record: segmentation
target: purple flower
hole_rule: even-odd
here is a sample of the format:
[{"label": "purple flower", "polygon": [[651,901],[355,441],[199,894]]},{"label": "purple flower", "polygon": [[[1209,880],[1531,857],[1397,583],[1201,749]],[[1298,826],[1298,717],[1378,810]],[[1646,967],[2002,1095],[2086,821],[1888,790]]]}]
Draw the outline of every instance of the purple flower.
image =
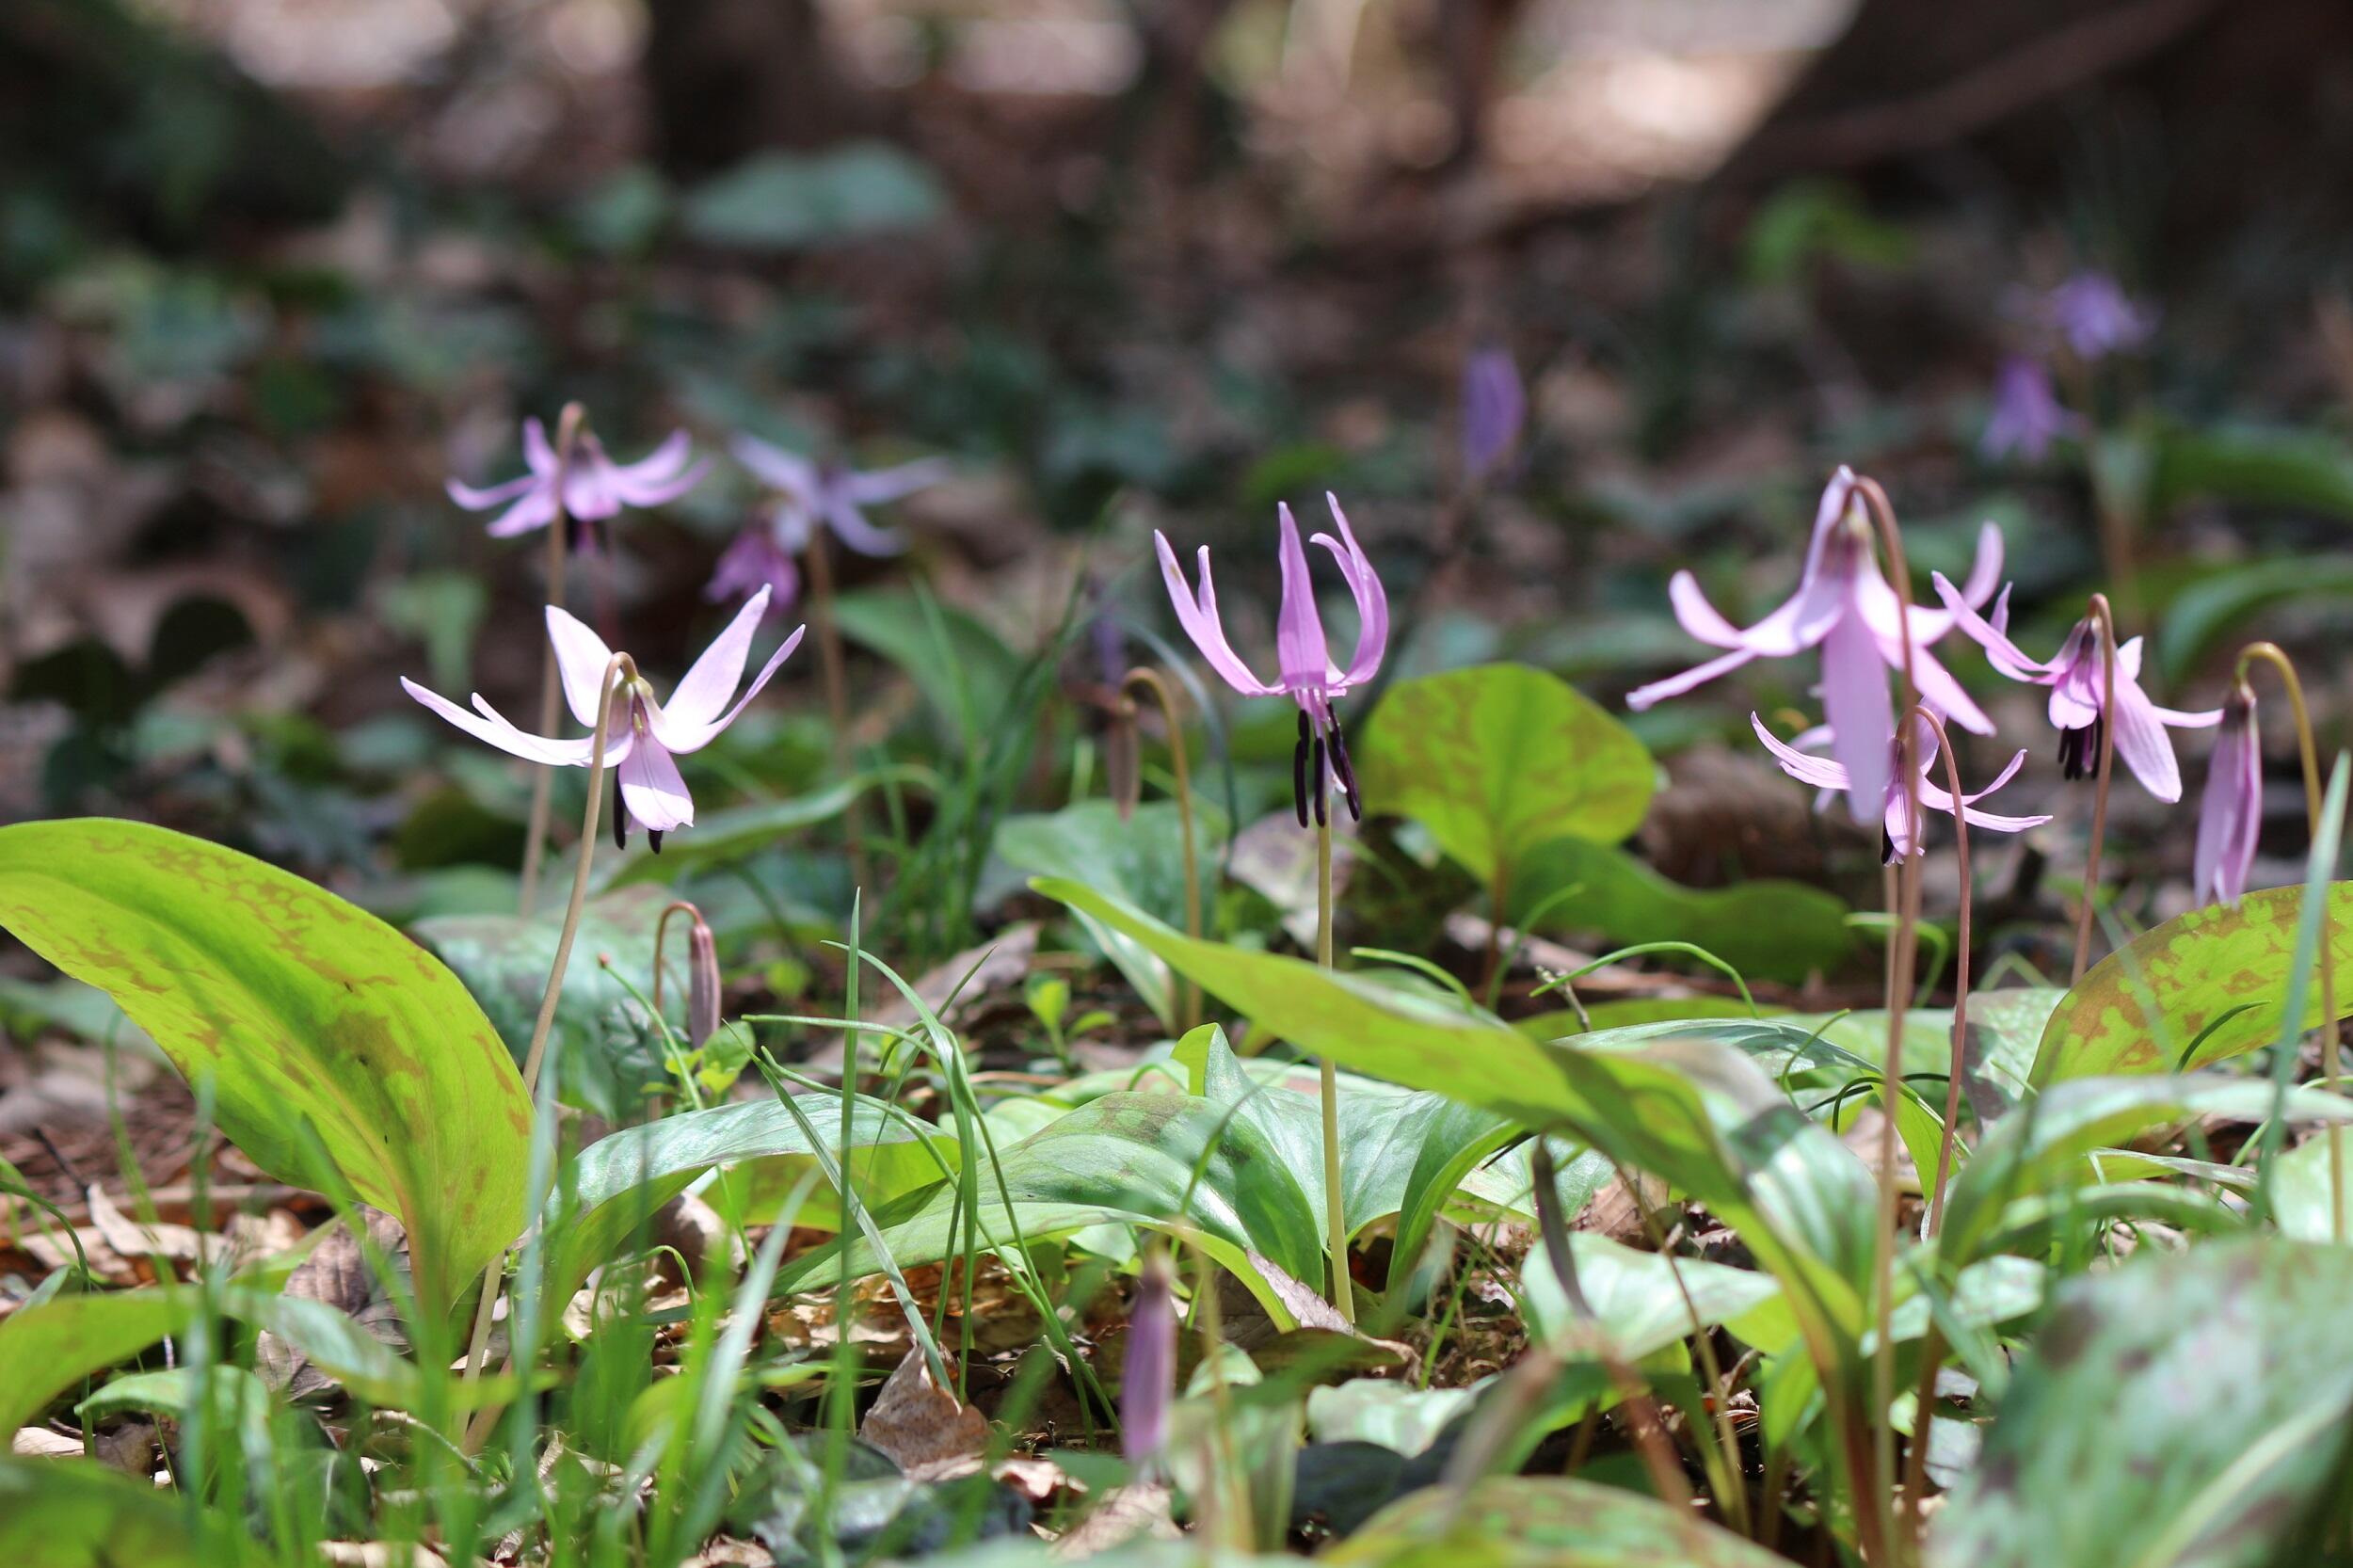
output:
[{"label": "purple flower", "polygon": [[1326,774],[1338,782],[1353,819],[1361,817],[1361,802],[1332,700],[1374,677],[1385,654],[1389,624],[1386,592],[1354,536],[1336,497],[1327,492],[1327,503],[1341,537],[1318,533],[1312,540],[1331,552],[1355,602],[1360,624],[1355,651],[1345,672],[1331,659],[1297,525],[1288,504],[1278,504],[1281,593],[1277,622],[1278,680],[1261,681],[1232,650],[1222,629],[1207,546],[1197,552],[1200,584],[1197,596],[1189,588],[1176,555],[1163,534],[1154,531],[1159,560],[1178,620],[1199,651],[1226,682],[1245,696],[1289,695],[1300,708],[1299,737],[1294,755],[1295,808],[1301,826],[1308,824],[1311,800],[1315,822],[1326,821]]},{"label": "purple flower", "polygon": [[[2001,832],[2020,832],[2049,823],[2048,814],[2021,817],[2000,815],[1977,809],[1977,804],[2008,783],[2022,765],[2026,752],[2020,750],[1989,786],[1956,802],[1950,792],[1929,776],[1939,751],[1935,729],[1915,719],[1915,750],[1919,759],[1918,800],[1921,807],[1952,815],[1957,810],[1970,825]],[[1852,791],[1849,771],[1831,759],[1813,756],[1775,738],[1753,711],[1752,726],[1785,775],[1824,791]],[[1890,863],[1911,856],[1915,843],[1904,786],[1895,768],[1891,743],[1890,757],[1882,768],[1887,777],[1881,803],[1883,859]]]},{"label": "purple flower", "polygon": [[2038,361],[2020,356],[2005,359],[1997,373],[1991,413],[1980,441],[1980,454],[1992,460],[2015,454],[2029,462],[2041,461],[2057,437],[2077,434],[2082,425],[2081,417],[2059,404],[2046,370]]},{"label": "purple flower", "polygon": [[1514,361],[1506,348],[1490,344],[1474,351],[1465,361],[1462,386],[1464,462],[1466,476],[1473,485],[1484,483],[1520,438],[1527,411],[1525,391]]},{"label": "purple flower", "polygon": [[2243,680],[2235,686],[2224,705],[2201,803],[2194,862],[2194,892],[2201,902],[2236,905],[2244,894],[2260,833],[2263,776],[2255,694]]},{"label": "purple flower", "polygon": [[2112,276],[2096,270],[2080,271],[2048,292],[2040,304],[2042,323],[2058,333],[2076,356],[2087,362],[2138,346],[2150,337],[2155,328],[2155,312],[2134,301]]},{"label": "purple flower", "polygon": [[652,507],[679,498],[698,483],[708,467],[707,459],[687,467],[691,440],[684,430],[676,431],[649,455],[632,464],[614,463],[593,432],[581,431],[568,461],[560,462],[538,419],[524,421],[523,444],[527,473],[488,488],[475,488],[453,479],[446,482],[447,494],[459,505],[476,511],[503,505],[506,508],[487,528],[491,536],[511,537],[549,526],[560,512],[575,524],[601,522],[618,514],[625,506]]},{"label": "purple flower", "polygon": [[905,550],[904,537],[869,522],[861,508],[892,502],[943,480],[953,467],[944,458],[924,459],[879,471],[861,472],[837,463],[817,463],[753,438],[740,435],[730,444],[740,462],[776,491],[777,500],[767,520],[777,548],[795,556],[809,546],[822,520],[848,549],[869,556],[889,556]]},{"label": "purple flower", "polygon": [[[1677,571],[1669,586],[1676,618],[1690,636],[1729,651],[1711,661],[1628,694],[1627,706],[1639,712],[1762,657],[1784,658],[1818,646],[1821,650],[1822,687],[1833,754],[1850,782],[1849,808],[1858,823],[1868,823],[1881,808],[1896,729],[1882,665],[1901,669],[1905,664],[1902,604],[1881,573],[1851,470],[1841,466],[1823,493],[1798,590],[1785,603],[1751,628],[1735,628],[1708,604],[1689,570]],[[1912,670],[1920,698],[1971,730],[1991,735],[1993,725],[1927,649],[1954,624],[1951,613],[1914,607],[1909,616]],[[1990,521],[1983,526],[1969,583],[1972,603],[1985,601],[1999,578],[2002,535]]]},{"label": "purple flower", "polygon": [[1177,1317],[1173,1294],[1174,1272],[1166,1256],[1156,1249],[1147,1254],[1140,1269],[1138,1288],[1129,1320],[1120,1387],[1120,1412],[1124,1455],[1132,1466],[1156,1461],[1165,1445],[1176,1368]]},{"label": "purple flower", "polygon": [[2046,662],[2031,660],[2007,636],[2008,590],[2005,586],[1991,621],[1980,616],[1940,573],[1932,581],[1961,630],[1984,647],[1993,666],[2011,680],[2050,688],[2049,718],[2061,734],[2059,757],[2064,776],[2073,781],[2096,771],[2105,723],[2115,720],[2115,752],[2157,801],[2178,802],[2183,791],[2178,763],[2166,728],[2205,728],[2219,722],[2220,710],[2188,712],[2155,706],[2138,684],[2143,642],[2137,636],[2118,646],[2114,680],[2114,712],[2105,712],[2105,683],[2097,622],[2088,616],[2074,624],[2054,658]]},{"label": "purple flower", "polygon": [[776,543],[773,528],[758,521],[741,531],[719,556],[704,593],[707,600],[717,602],[760,591],[769,592],[768,618],[781,618],[797,600],[799,588],[799,571],[793,556]]},{"label": "purple flower", "polygon": [[[616,840],[624,841],[630,819],[648,830],[658,851],[662,833],[693,823],[693,804],[673,758],[703,748],[730,725],[797,646],[804,629],[796,629],[774,653],[744,693],[728,706],[742,680],[754,632],[767,606],[764,588],[746,604],[681,679],[665,707],[644,678],[625,679],[616,697],[602,760],[614,769],[620,804],[615,822]],[[475,693],[471,712],[403,677],[401,685],[416,700],[477,739],[527,760],[553,766],[590,766],[594,735],[568,740],[540,736],[520,729]],[[546,617],[568,704],[576,720],[594,730],[612,652],[593,631],[559,607],[549,606]]]}]

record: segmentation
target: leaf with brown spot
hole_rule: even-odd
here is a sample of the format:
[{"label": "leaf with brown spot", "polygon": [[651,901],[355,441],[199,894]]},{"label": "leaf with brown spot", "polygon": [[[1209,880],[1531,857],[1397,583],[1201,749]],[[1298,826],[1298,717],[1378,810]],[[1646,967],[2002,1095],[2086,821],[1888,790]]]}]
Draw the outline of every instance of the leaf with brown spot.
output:
[{"label": "leaf with brown spot", "polygon": [[294,875],[242,854],[148,824],[84,818],[0,827],[0,923],[57,968],[109,993],[191,1080],[210,1079],[221,1128],[264,1172],[298,1185],[316,1182],[305,1123],[360,1199],[398,1215],[410,1240],[420,1298],[445,1309],[520,1231],[531,1108],[507,1050],[455,974],[376,917]]},{"label": "leaf with brown spot", "polygon": [[[2207,1065],[2278,1039],[2302,901],[2300,886],[2249,893],[2237,907],[2205,906],[2157,926],[2091,968],[2063,998],[2043,1030],[2030,1081],[2038,1085],[2084,1077],[2160,1073]],[[2353,974],[2353,882],[2332,884],[2328,913],[2329,954],[2338,974]],[[2320,987],[2312,986],[2304,1029],[2323,1022]],[[2339,1017],[2353,1014],[2353,984],[2337,987]]]}]

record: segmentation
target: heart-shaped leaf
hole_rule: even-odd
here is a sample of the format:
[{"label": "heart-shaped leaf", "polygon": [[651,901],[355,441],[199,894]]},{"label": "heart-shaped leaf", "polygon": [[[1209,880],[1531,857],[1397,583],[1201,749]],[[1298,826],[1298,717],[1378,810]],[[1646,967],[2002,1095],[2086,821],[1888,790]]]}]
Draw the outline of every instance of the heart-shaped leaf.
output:
[{"label": "heart-shaped leaf", "polygon": [[1623,724],[1558,678],[1527,666],[1500,663],[1401,681],[1385,694],[1355,753],[1362,792],[1373,810],[1410,817],[1423,824],[1449,856],[1483,880],[1509,870],[1540,842],[1563,836],[1613,844],[1639,827],[1655,787],[1655,767],[1645,748]]},{"label": "heart-shaped leaf", "polygon": [[210,1080],[222,1129],[266,1173],[299,1185],[314,1182],[305,1123],[360,1198],[398,1217],[409,1237],[417,1291],[430,1308],[446,1308],[520,1229],[531,1109],[510,1053],[458,979],[432,955],[375,917],[295,875],[236,852],[155,826],[97,818],[0,827],[0,922],[56,967],[109,993],[191,1080]]}]

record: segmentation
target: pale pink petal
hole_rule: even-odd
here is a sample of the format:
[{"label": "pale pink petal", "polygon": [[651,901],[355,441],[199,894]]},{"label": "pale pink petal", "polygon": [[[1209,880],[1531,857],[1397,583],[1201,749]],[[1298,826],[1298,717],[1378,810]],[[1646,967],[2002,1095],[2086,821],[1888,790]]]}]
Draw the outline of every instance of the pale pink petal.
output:
[{"label": "pale pink petal", "polygon": [[1829,791],[1846,791],[1849,782],[1846,770],[1833,760],[1810,755],[1775,738],[1753,711],[1751,715],[1753,728],[1762,743],[1776,759],[1783,771],[1798,781]]},{"label": "pale pink petal", "polygon": [[1868,824],[1881,814],[1888,783],[1894,727],[1881,651],[1861,614],[1851,614],[1835,620],[1821,646],[1824,712],[1833,733],[1833,753],[1849,774],[1849,809],[1856,822]]},{"label": "pale pink petal", "polygon": [[945,480],[953,472],[954,464],[947,458],[930,457],[873,472],[850,473],[840,487],[847,499],[855,504],[878,504],[895,501]]},{"label": "pale pink petal", "polygon": [[672,756],[661,744],[650,743],[637,747],[618,765],[617,776],[621,798],[632,820],[649,831],[664,832],[693,824],[693,803]]},{"label": "pale pink petal", "polygon": [[581,724],[594,728],[613,652],[596,632],[567,611],[552,604],[545,612],[549,634],[554,648],[563,688],[571,712]]},{"label": "pale pink petal", "polygon": [[536,475],[544,478],[552,475],[557,466],[557,456],[541,422],[536,416],[527,418],[522,424],[522,440],[527,465]]},{"label": "pale pink petal", "polygon": [[614,466],[594,436],[583,436],[576,443],[564,475],[564,506],[572,518],[584,520],[602,520],[616,516],[622,508],[622,500],[613,483]]},{"label": "pale pink petal", "polygon": [[1964,804],[1974,805],[2002,788],[2020,770],[2027,756],[2027,752],[2022,748],[2014,753],[2006,765],[1990,783],[1978,791],[1964,796]]},{"label": "pale pink petal", "polygon": [[1155,543],[1165,584],[1180,625],[1207,662],[1233,687],[1245,696],[1269,696],[1283,688],[1259,680],[1231,649],[1223,632],[1216,602],[1208,547],[1201,547],[1197,556],[1201,585],[1197,600],[1185,583],[1181,568],[1164,535],[1155,530]]},{"label": "pale pink petal", "polygon": [[[611,723],[604,749],[603,761],[606,766],[616,765],[628,752],[635,739],[620,716],[622,711],[616,706],[615,718]],[[527,734],[478,693],[471,694],[470,700],[480,714],[500,728]],[[577,764],[586,766],[595,757],[594,738],[592,734],[573,740],[557,740],[550,744],[568,750],[577,747]]]},{"label": "pale pink petal", "polygon": [[906,548],[906,539],[896,532],[879,527],[867,519],[856,504],[838,491],[827,498],[824,509],[824,519],[834,533],[849,549],[871,557],[888,557],[903,552]]},{"label": "pale pink petal", "polygon": [[1676,619],[1684,631],[1695,639],[1723,649],[1745,646],[1745,633],[1727,620],[1706,600],[1694,575],[1687,569],[1675,572],[1669,583],[1669,599]]},{"label": "pale pink petal", "polygon": [[492,537],[512,537],[548,526],[556,515],[553,487],[535,479],[531,489],[487,527],[487,533]]},{"label": "pale pink petal", "polygon": [[482,510],[504,504],[522,495],[540,482],[539,476],[528,472],[514,479],[488,488],[476,488],[453,478],[445,480],[445,491],[455,504],[471,510]]},{"label": "pale pink petal", "polygon": [[1339,542],[1320,532],[1312,540],[1329,551],[1337,563],[1356,605],[1360,622],[1359,635],[1350,665],[1335,684],[1353,687],[1371,679],[1382,663],[1389,632],[1389,614],[1385,589],[1352,531],[1337,497],[1327,492],[1327,504],[1342,534]]},{"label": "pale pink petal", "polygon": [[1996,670],[2012,680],[2027,683],[2049,684],[2055,674],[2055,665],[2030,658],[2009,638],[2005,629],[2008,617],[2008,588],[2004,589],[1995,608],[1998,625],[1978,615],[1968,599],[1940,573],[1933,573],[1930,581],[1952,616],[1952,623],[1984,648]]},{"label": "pale pink petal", "polygon": [[405,677],[401,679],[401,686],[413,698],[452,724],[489,744],[526,760],[548,765],[585,765],[590,742],[560,740],[530,734],[500,719],[472,712]]},{"label": "pale pink petal", "polygon": [[680,680],[664,707],[664,712],[689,729],[706,726],[723,711],[740,684],[752,640],[772,595],[763,586],[740,608],[732,619]]},{"label": "pale pink petal", "polygon": [[1963,816],[1970,825],[1993,831],[2013,833],[2026,831],[2048,824],[2053,819],[2048,813],[2025,816],[2010,816],[1984,811],[1973,807],[1964,808]]},{"label": "pale pink petal", "polygon": [[674,477],[652,479],[632,474],[629,470],[616,470],[608,482],[615,494],[626,504],[640,508],[648,508],[667,504],[693,490],[710,471],[710,461],[706,458],[696,462]]},{"label": "pale pink petal", "polygon": [[[1977,734],[1993,734],[1995,726],[1959,682],[1929,651],[1915,645],[1913,651],[1912,675],[1919,698],[1947,719]],[[1891,668],[1902,668],[1901,648],[1889,642],[1879,642],[1880,650]]]},{"label": "pale pink petal", "polygon": [[1659,701],[1684,694],[1720,676],[1742,666],[1760,656],[1755,652],[1744,648],[1736,649],[1680,673],[1635,689],[1627,694],[1626,704],[1631,711],[1641,712]]},{"label": "pale pink petal", "polygon": [[1309,568],[1295,519],[1287,504],[1278,504],[1278,559],[1280,567],[1281,594],[1277,618],[1278,672],[1285,690],[1298,692],[1326,684],[1330,664],[1328,646],[1321,621]]},{"label": "pale pink petal", "polygon": [[1970,574],[1961,593],[1961,600],[1972,608],[1982,607],[1994,594],[2000,584],[2000,574],[2004,560],[2005,539],[1997,525],[1989,520],[1981,524],[1977,552]]},{"label": "pale pink petal", "polygon": [[2153,704],[2151,710],[2164,725],[2171,728],[2202,728],[2216,727],[2222,719],[2222,710],[2192,711],[2178,711]]},{"label": "pale pink petal", "polygon": [[619,477],[632,482],[663,482],[675,475],[685,463],[691,453],[691,439],[687,431],[680,429],[674,431],[647,455],[632,463],[615,463],[615,472]]},{"label": "pale pink petal", "polygon": [[1817,511],[1801,573],[1801,584],[1812,581],[1821,570],[1826,550],[1833,531],[1840,523],[1853,500],[1857,478],[1849,467],[1842,464],[1833,473],[1817,504]]},{"label": "pale pink petal", "polygon": [[657,709],[650,721],[656,736],[664,747],[675,754],[686,754],[701,749],[731,725],[747,705],[756,697],[798,646],[807,628],[796,628],[772,655],[729,709],[705,724],[691,726],[680,722],[676,715]]},{"label": "pale pink petal", "polygon": [[748,435],[737,435],[729,444],[738,460],[760,479],[801,503],[806,507],[814,507],[819,486],[816,465],[803,457]]},{"label": "pale pink petal", "polygon": [[2180,800],[2183,788],[2176,757],[2169,738],[2153,707],[2136,680],[2123,678],[2121,673],[2116,683],[2114,711],[2110,714],[2116,754],[2155,799],[2169,804]]}]

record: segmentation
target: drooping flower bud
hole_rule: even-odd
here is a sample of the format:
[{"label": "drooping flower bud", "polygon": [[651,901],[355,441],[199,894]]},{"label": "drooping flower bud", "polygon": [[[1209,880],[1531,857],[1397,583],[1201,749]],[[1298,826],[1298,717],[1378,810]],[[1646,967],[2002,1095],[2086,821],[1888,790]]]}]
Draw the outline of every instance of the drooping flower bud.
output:
[{"label": "drooping flower bud", "polygon": [[2236,905],[2243,895],[2260,835],[2263,777],[2255,694],[2243,679],[2225,699],[2201,803],[2194,861],[2194,895],[2201,902]]},{"label": "drooping flower bud", "polygon": [[1169,1410],[1174,1398],[1176,1354],[1177,1318],[1174,1293],[1174,1268],[1165,1252],[1156,1247],[1144,1257],[1129,1322],[1120,1391],[1120,1409],[1124,1452],[1130,1464],[1143,1464],[1157,1458],[1166,1444]]},{"label": "drooping flower bud", "polygon": [[687,1032],[690,1045],[699,1048],[716,1032],[721,1022],[721,983],[712,932],[697,913],[689,930],[689,982],[687,1017]]}]

